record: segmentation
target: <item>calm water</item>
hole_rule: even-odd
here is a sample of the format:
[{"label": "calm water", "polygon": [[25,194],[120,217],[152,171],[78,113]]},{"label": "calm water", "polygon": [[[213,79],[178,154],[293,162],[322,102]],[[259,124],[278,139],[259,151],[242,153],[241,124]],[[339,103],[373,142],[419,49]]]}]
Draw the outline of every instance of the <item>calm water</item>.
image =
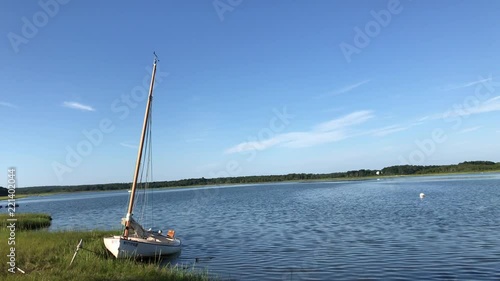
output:
[{"label": "calm water", "polygon": [[[184,244],[182,255],[173,262],[192,265],[198,257],[196,267],[205,269],[224,280],[491,280],[500,280],[500,174],[444,177],[425,177],[338,183],[333,182],[270,184],[155,191],[148,201],[155,207],[141,211],[141,207],[136,208],[135,217],[143,217],[147,228],[152,225],[174,228]],[[54,217],[51,229],[120,229],[120,219],[124,214],[129,193],[121,191],[59,195],[27,199],[21,203],[18,212],[48,212]],[[422,191],[428,196],[423,200],[418,197]],[[154,212],[155,221],[150,220]]]}]

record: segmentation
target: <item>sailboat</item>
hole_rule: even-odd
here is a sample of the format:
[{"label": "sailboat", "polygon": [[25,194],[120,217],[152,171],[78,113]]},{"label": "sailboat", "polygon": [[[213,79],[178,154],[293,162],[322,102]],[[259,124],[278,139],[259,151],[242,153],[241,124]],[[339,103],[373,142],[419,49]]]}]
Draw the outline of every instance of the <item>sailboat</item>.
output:
[{"label": "sailboat", "polygon": [[138,183],[139,173],[141,166],[141,162],[146,135],[147,130],[150,125],[150,111],[152,103],[154,83],[158,58],[154,52],[154,59],[152,75],[141,136],[135,170],[131,189],[129,199],[127,211],[125,218],[122,218],[122,224],[124,228],[122,235],[103,238],[105,246],[116,258],[148,258],[175,254],[181,251],[182,242],[177,237],[176,239],[174,230],[169,230],[165,236],[161,231],[156,232],[149,230],[145,230],[133,217],[133,210],[135,197]]}]

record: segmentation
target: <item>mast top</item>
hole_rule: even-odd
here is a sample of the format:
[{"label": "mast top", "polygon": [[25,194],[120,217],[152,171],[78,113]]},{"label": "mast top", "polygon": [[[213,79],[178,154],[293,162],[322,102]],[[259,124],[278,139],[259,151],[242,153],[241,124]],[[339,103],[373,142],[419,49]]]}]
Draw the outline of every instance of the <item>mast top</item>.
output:
[{"label": "mast top", "polygon": [[154,63],[155,65],[158,61],[159,63],[159,60],[157,54],[156,55],[155,50],[153,53],[155,58],[154,59]]}]

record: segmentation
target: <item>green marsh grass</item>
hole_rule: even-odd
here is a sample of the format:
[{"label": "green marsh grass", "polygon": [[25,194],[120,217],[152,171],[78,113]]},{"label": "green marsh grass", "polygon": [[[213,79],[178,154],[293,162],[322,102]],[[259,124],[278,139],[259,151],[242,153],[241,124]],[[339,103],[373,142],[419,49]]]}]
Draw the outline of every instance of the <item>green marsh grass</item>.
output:
[{"label": "green marsh grass", "polygon": [[[0,231],[1,254],[0,259],[0,280],[62,280],[67,281],[76,280],[80,281],[87,280],[144,280],[148,281],[157,280],[210,280],[207,274],[196,271],[192,268],[170,267],[160,266],[159,261],[146,263],[133,260],[117,260],[104,248],[103,237],[116,235],[116,232],[108,231],[74,231],[52,232],[45,230],[33,230],[35,224],[25,219],[21,221],[21,214],[16,214],[20,226],[26,224],[22,229],[16,230],[15,239],[16,266],[23,270],[25,274],[18,271],[15,274],[8,272],[7,255],[6,250],[12,246],[7,245],[9,231],[5,226],[6,215],[0,216],[2,227]],[[72,265],[68,266],[80,240],[83,239],[83,249],[80,249]],[[43,217],[47,220],[48,215],[36,214],[36,217]]]},{"label": "green marsh grass", "polygon": [[[36,213],[26,213],[22,214],[16,213],[14,218],[17,219],[16,224],[16,230],[35,230],[49,227],[52,219],[50,215],[46,214]],[[6,220],[9,218],[8,214],[0,214],[0,226],[3,230],[10,223]]]}]

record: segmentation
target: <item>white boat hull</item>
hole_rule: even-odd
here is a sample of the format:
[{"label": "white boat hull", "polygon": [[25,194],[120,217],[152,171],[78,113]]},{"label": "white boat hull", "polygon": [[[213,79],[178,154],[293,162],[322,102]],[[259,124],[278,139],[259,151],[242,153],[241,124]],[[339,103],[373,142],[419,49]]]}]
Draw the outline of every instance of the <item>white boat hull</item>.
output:
[{"label": "white boat hull", "polygon": [[174,238],[168,238],[164,236],[146,239],[134,237],[129,237],[126,239],[120,236],[104,237],[104,243],[107,249],[117,258],[137,258],[141,257],[148,258],[169,255],[175,254],[181,251],[181,240]]}]

